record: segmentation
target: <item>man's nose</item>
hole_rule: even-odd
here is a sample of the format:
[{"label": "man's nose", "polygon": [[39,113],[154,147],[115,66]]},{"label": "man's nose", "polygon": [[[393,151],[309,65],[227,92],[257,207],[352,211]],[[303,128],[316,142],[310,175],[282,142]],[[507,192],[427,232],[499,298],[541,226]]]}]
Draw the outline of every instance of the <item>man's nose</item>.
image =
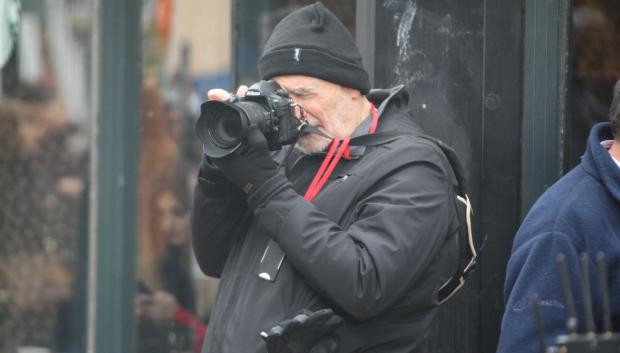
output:
[{"label": "man's nose", "polygon": [[299,121],[304,121],[306,120],[306,116],[305,111],[302,106],[298,105],[300,104],[295,103],[293,106],[293,111],[295,118]]}]

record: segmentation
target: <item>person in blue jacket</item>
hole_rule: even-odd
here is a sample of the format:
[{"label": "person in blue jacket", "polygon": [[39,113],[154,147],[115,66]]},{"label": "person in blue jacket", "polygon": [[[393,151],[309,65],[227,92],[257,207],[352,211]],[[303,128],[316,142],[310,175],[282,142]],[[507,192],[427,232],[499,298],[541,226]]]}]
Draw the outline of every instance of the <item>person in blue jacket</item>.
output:
[{"label": "person in blue jacket", "polygon": [[498,353],[519,353],[541,352],[536,321],[530,303],[533,297],[538,301],[546,346],[555,345],[555,340],[558,335],[566,334],[566,304],[556,258],[561,252],[565,257],[578,319],[578,333],[585,333],[585,309],[580,262],[581,253],[589,254],[590,289],[592,294],[592,309],[597,332],[601,332],[603,323],[602,292],[599,285],[600,277],[596,269],[595,258],[600,251],[604,253],[608,276],[612,321],[614,331],[620,330],[620,79],[616,84],[610,112],[610,123],[597,123],[592,129],[587,144],[587,149],[580,164],[547,190],[534,205],[526,217],[515,238],[511,257],[508,263],[505,285],[506,306],[502,324]]}]

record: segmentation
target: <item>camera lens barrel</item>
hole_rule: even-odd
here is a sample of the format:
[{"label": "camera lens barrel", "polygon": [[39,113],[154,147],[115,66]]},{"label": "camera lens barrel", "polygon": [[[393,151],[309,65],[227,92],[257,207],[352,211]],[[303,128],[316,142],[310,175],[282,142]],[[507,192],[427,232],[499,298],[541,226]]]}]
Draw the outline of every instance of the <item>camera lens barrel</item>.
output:
[{"label": "camera lens barrel", "polygon": [[233,103],[218,101],[209,101],[202,104],[201,109],[201,115],[196,124],[196,133],[203,144],[205,154],[214,158],[218,158],[223,157],[231,153],[241,145],[250,125],[255,124],[262,132],[269,117],[270,112],[262,105],[256,102],[246,101]]},{"label": "camera lens barrel", "polygon": [[234,109],[231,107],[223,104],[215,107],[207,119],[206,126],[206,130],[213,143],[219,147],[225,149],[234,148],[241,140],[246,119]]},{"label": "camera lens barrel", "polygon": [[201,105],[201,114],[195,126],[196,133],[203,144],[204,153],[208,156],[214,158],[221,158],[233,152],[241,146],[250,126],[255,125],[265,136],[270,150],[276,150],[287,144],[292,144],[297,140],[299,133],[297,126],[297,117],[293,108],[294,102],[280,87],[275,81],[260,81],[250,86],[244,97],[237,97],[230,101],[207,101]]}]

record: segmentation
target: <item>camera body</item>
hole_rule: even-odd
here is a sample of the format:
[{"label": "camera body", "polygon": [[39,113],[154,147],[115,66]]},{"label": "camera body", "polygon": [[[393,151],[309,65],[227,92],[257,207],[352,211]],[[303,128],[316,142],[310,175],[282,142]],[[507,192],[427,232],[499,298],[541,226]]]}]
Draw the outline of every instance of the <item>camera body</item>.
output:
[{"label": "camera body", "polygon": [[201,114],[195,126],[196,133],[203,144],[205,155],[214,158],[221,158],[233,152],[242,145],[247,129],[252,125],[256,125],[266,138],[270,150],[276,150],[285,145],[294,143],[299,135],[298,125],[295,110],[297,106],[287,93],[274,81],[259,81],[251,86],[244,97],[233,96],[229,101],[207,101],[201,105]]}]

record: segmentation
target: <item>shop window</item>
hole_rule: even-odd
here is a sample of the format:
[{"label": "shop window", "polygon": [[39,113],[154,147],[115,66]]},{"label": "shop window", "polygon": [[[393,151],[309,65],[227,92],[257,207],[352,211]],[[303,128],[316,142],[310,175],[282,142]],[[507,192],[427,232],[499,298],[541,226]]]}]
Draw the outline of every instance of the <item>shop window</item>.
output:
[{"label": "shop window", "polygon": [[[9,0],[0,2],[0,39],[3,46],[0,61],[0,196],[0,344],[0,352],[85,352],[87,241],[87,202],[89,151],[91,64],[90,52],[93,27],[94,1],[84,0],[26,1]],[[5,47],[7,30],[15,36],[14,46]]]},{"label": "shop window", "polygon": [[620,5],[619,1],[603,0],[576,0],[573,7],[572,22],[572,84],[571,91],[572,97],[569,101],[569,114],[567,147],[567,170],[578,164],[585,150],[586,141],[591,127],[597,122],[609,121],[609,109],[613,92],[613,85],[620,76]]}]

